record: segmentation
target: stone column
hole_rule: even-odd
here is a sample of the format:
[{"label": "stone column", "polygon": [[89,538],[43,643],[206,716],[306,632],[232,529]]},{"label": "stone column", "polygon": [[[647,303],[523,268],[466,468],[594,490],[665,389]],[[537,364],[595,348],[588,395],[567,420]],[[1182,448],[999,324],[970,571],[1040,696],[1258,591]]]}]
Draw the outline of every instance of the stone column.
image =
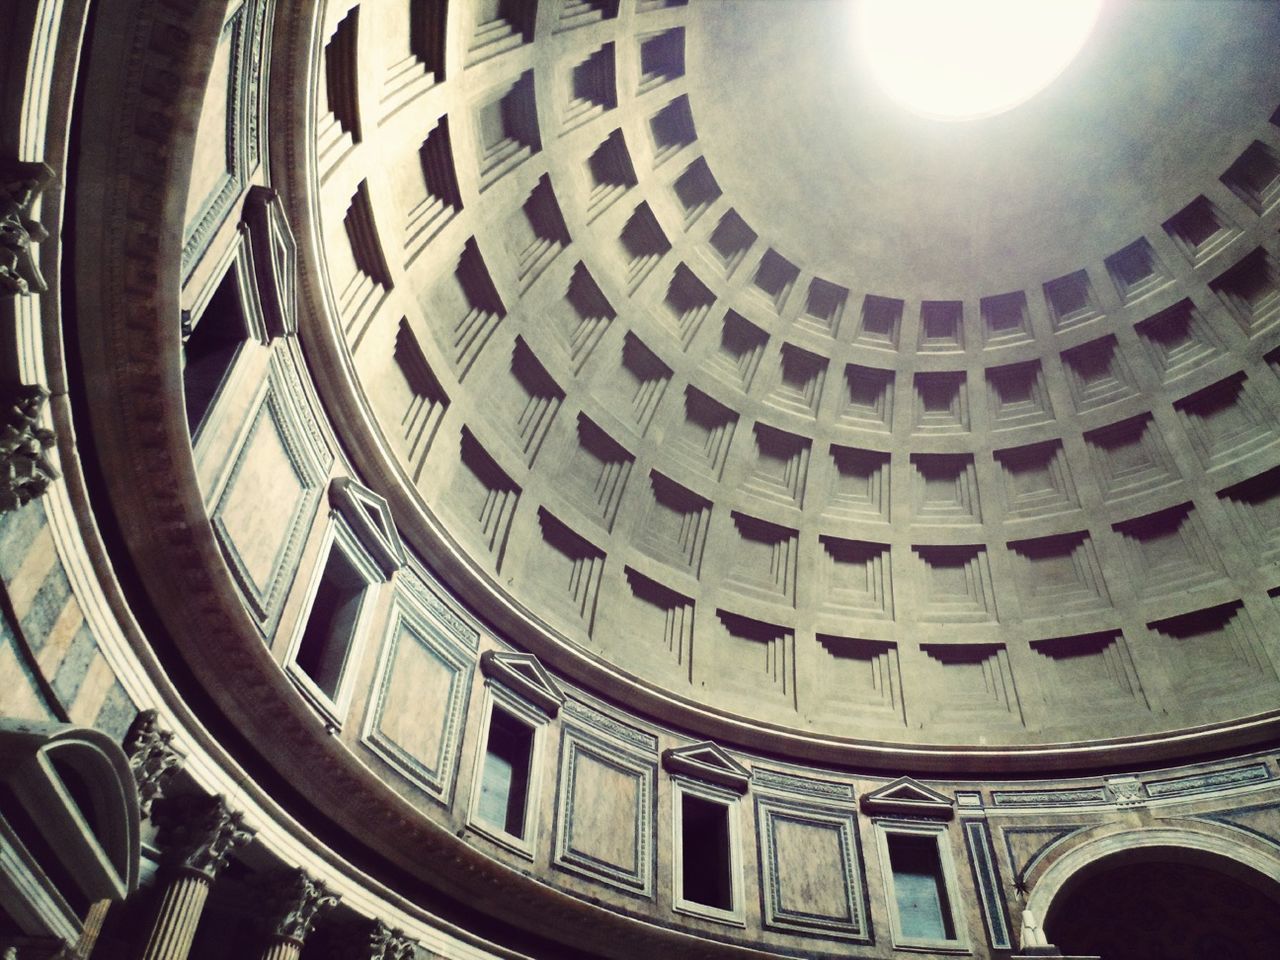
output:
[{"label": "stone column", "polygon": [[109,898],[97,901],[91,905],[84,919],[81,936],[75,947],[74,955],[79,958],[88,958],[91,954],[102,931],[108,910],[113,902]]},{"label": "stone column", "polygon": [[330,893],[323,882],[312,878],[299,868],[265,878],[263,912],[268,928],[267,942],[261,960],[298,960],[304,943],[320,914],[336,906],[340,899],[338,895]]},{"label": "stone column", "polygon": [[161,801],[152,809],[152,817],[159,830],[158,839],[171,877],[164,891],[156,920],[141,960],[186,960],[212,883],[234,849],[248,843],[254,834],[243,825],[242,815],[229,809],[221,795],[212,797],[190,796]]}]

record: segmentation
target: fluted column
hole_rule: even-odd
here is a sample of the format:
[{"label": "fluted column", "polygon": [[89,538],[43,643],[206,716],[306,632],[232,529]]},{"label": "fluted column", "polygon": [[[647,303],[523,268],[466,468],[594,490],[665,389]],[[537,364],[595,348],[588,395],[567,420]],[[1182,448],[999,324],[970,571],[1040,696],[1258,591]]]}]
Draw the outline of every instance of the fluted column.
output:
[{"label": "fluted column", "polygon": [[341,897],[328,891],[323,881],[313,879],[300,869],[295,869],[265,878],[263,914],[267,922],[268,934],[261,960],[298,960],[304,943],[320,914],[336,906]]},{"label": "fluted column", "polygon": [[254,834],[244,826],[241,813],[230,810],[221,795],[211,797],[195,796],[158,801],[151,814],[159,830],[158,837],[170,875],[152,931],[141,960],[186,960],[213,881],[233,850],[249,842]]},{"label": "fluted column", "polygon": [[189,953],[210,890],[211,880],[200,873],[184,873],[172,878],[164,891],[154,927],[142,960],[185,960]]}]

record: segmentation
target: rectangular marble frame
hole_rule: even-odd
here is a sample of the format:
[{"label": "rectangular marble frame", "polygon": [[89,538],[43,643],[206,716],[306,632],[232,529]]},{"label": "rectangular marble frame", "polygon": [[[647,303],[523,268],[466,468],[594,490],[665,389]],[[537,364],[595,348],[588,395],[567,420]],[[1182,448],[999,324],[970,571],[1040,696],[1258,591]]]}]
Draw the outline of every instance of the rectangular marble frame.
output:
[{"label": "rectangular marble frame", "polygon": [[[361,738],[367,747],[431,797],[447,806],[451,803],[455,786],[472,680],[476,662],[474,648],[461,641],[447,624],[441,624],[430,608],[423,604],[415,592],[402,581],[397,586],[383,640],[373,687],[374,695],[367,712]],[[395,670],[403,643],[414,643],[418,652],[447,676],[443,701],[423,711],[422,721],[439,722],[440,728],[434,756],[423,756],[384,729],[389,704],[395,700],[398,678]]]},{"label": "rectangular marble frame", "polygon": [[[557,781],[556,810],[552,862],[553,866],[631,894],[653,899],[656,865],[657,753],[639,750],[602,729],[593,729],[580,725],[567,717],[561,732],[559,776]],[[575,787],[582,763],[593,763],[635,782],[635,817],[630,827],[634,866],[611,862],[594,855],[575,842],[576,796]]]},{"label": "rectangular marble frame", "polygon": [[[757,796],[755,801],[761,877],[760,890],[763,924],[765,928],[798,935],[832,938],[870,945],[874,943],[865,878],[861,861],[856,809],[821,806],[774,796]],[[836,843],[841,869],[842,898],[848,910],[847,917],[789,908],[782,900],[782,878],[787,865],[780,860],[778,844],[778,826],[786,821],[831,832]]]},{"label": "rectangular marble frame", "polygon": [[1001,950],[1012,949],[1008,911],[1002,896],[1003,888],[988,826],[983,819],[963,819],[961,823],[969,856],[970,865],[989,942],[993,948]]},{"label": "rectangular marble frame", "polygon": [[[246,419],[248,426],[231,454],[231,465],[210,514],[211,525],[246,605],[264,636],[269,636],[275,628],[294,577],[302,546],[323,492],[323,483],[333,456],[316,437],[289,396],[291,386],[278,358],[273,355],[260,395]],[[228,510],[235,502],[238,481],[245,477],[255,440],[263,429],[273,430],[300,491],[281,529],[281,535],[264,583],[259,581],[236,540],[234,523],[229,523]]]},{"label": "rectangular marble frame", "polygon": [[181,265],[184,281],[189,278],[209,248],[209,244],[243,192],[260,160],[260,137],[259,70],[250,68],[261,62],[264,38],[268,30],[267,17],[270,0],[244,0],[243,4],[223,23],[223,41],[231,45],[226,94],[225,170],[201,202],[199,209],[184,229]]}]

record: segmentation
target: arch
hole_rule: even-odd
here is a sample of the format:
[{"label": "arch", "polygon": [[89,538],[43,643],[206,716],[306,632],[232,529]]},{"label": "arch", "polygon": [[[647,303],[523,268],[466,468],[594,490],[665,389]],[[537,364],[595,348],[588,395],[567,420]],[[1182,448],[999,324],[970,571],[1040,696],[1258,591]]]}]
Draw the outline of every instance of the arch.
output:
[{"label": "arch", "polygon": [[1045,868],[1032,887],[1025,907],[1043,922],[1055,900],[1073,882],[1088,874],[1092,868],[1117,857],[1142,857],[1162,850],[1196,858],[1210,859],[1220,868],[1226,863],[1233,875],[1256,882],[1259,876],[1280,886],[1280,848],[1270,851],[1246,845],[1227,828],[1209,824],[1181,821],[1176,824],[1092,835],[1082,839]]},{"label": "arch", "polygon": [[140,818],[136,784],[123,749],[101,731],[60,724],[0,719],[0,781],[17,802],[5,813],[28,819],[49,851],[41,866],[62,880],[56,884],[62,896],[74,902],[125,899],[137,887],[140,855]]}]

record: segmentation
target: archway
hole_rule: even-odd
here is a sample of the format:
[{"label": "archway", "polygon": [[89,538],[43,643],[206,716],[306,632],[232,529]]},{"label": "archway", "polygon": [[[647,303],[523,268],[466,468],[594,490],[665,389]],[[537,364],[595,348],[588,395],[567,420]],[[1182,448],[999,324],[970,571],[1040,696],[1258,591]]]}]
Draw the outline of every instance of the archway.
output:
[{"label": "archway", "polygon": [[1066,954],[1130,960],[1254,960],[1267,960],[1280,954],[1280,858],[1269,844],[1244,842],[1237,832],[1215,825],[1182,822],[1153,828],[1094,834],[1053,860],[1034,880],[1026,906],[1042,919],[1049,939]]},{"label": "archway", "polygon": [[1144,960],[1267,960],[1280,955],[1280,887],[1255,874],[1229,870],[1230,863],[1213,855],[1186,856],[1182,850],[1156,849],[1135,860],[1120,854],[1104,859],[1067,887],[1054,903],[1044,925],[1050,940],[1065,954]]}]

